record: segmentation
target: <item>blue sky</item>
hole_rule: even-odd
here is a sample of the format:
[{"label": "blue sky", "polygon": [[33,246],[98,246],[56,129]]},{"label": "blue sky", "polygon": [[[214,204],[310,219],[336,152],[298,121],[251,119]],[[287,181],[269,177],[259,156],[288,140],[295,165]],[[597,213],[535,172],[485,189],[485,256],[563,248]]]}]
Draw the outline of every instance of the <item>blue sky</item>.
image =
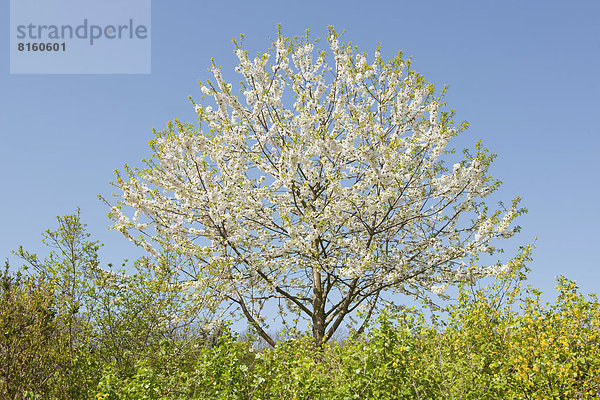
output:
[{"label": "blue sky", "polygon": [[20,246],[43,253],[40,232],[55,226],[55,216],[72,213],[78,206],[92,236],[105,244],[102,255],[104,264],[143,254],[117,233],[108,230],[107,208],[97,199],[97,193],[110,194],[113,171],[126,162],[135,164],[149,155],[147,143],[153,127],[160,129],[172,118],[195,121],[195,115],[187,95],[201,97],[197,80],[209,78],[210,57],[223,67],[226,77],[237,79],[231,71],[236,64],[231,39],[244,32],[246,44],[252,54],[267,48],[280,22],[286,35],[301,35],[308,27],[314,36],[324,36],[328,24],[346,32],[344,37],[371,54],[378,43],[383,43],[383,56],[390,57],[400,50],[413,58],[413,68],[437,85],[448,84],[448,106],[457,110],[457,120],[471,123],[468,132],[452,144],[459,149],[474,144],[478,139],[499,155],[491,172],[504,182],[498,197],[507,201],[519,194],[530,212],[518,220],[524,231],[507,248],[507,254],[538,236],[529,282],[552,296],[555,276],[562,274],[577,281],[584,292],[598,292],[600,272],[597,250],[600,246],[598,199],[600,195],[597,159],[600,149],[598,121],[600,82],[600,3],[593,1],[514,1],[492,2],[470,1],[222,1],[152,1],[152,72],[148,75],[9,75],[8,1],[0,19],[4,34],[1,44],[0,103],[0,174],[3,192],[0,198],[0,256],[15,265],[20,263],[10,252]]}]

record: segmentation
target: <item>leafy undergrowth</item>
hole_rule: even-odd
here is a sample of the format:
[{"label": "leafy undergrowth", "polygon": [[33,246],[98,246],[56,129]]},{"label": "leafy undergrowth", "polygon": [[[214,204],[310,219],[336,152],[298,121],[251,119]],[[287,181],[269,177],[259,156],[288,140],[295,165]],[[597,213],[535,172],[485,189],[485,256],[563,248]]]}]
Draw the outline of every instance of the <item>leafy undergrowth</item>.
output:
[{"label": "leafy undergrowth", "polygon": [[[388,312],[381,313],[377,324],[363,337],[347,340],[340,344],[329,344],[320,349],[313,347],[311,338],[305,336],[279,343],[276,348],[253,352],[246,343],[237,341],[234,334],[226,333],[216,348],[202,348],[191,357],[154,368],[142,360],[127,378],[118,378],[107,368],[98,387],[98,395],[111,399],[171,398],[176,399],[520,399],[594,399],[600,397],[600,308],[596,298],[586,299],[578,293],[574,282],[560,277],[558,283],[559,297],[555,305],[540,305],[539,291],[527,290],[524,298],[517,300],[518,290],[504,291],[505,299],[491,295],[489,288],[470,295],[464,290],[443,327],[428,325],[421,313],[407,311],[393,315]],[[517,301],[522,307],[518,313],[513,307]]]},{"label": "leafy undergrowth", "polygon": [[[428,323],[420,311],[383,312],[366,334],[354,337],[352,332],[344,341],[315,348],[310,337],[292,334],[274,348],[257,350],[226,328],[209,346],[206,340],[164,336],[149,344],[151,351],[138,353],[137,357],[110,353],[115,347],[84,340],[85,324],[56,311],[50,284],[47,280],[17,279],[4,272],[0,313],[1,342],[0,385],[2,398],[81,399],[417,399],[594,399],[600,397],[600,305],[595,295],[587,298],[579,293],[574,282],[562,277],[557,280],[558,298],[554,304],[541,304],[539,291],[520,287],[523,280],[503,279],[477,292],[466,286],[462,288],[457,302],[449,310],[449,316],[444,322]],[[114,344],[124,338],[112,337]]]},{"label": "leafy undergrowth", "polygon": [[[558,298],[553,304],[543,304],[538,290],[525,286],[527,268],[522,264],[479,291],[466,283],[460,286],[458,298],[447,310],[446,318],[426,319],[422,311],[414,309],[384,310],[364,333],[350,332],[344,340],[317,347],[313,338],[296,331],[288,331],[274,348],[254,349],[251,335],[242,340],[225,325],[208,332],[197,316],[207,309],[179,290],[166,264],[154,265],[147,257],[135,261],[136,274],[118,274],[98,268],[98,244],[89,240],[78,214],[59,218],[59,230],[45,232],[43,241],[54,249],[44,260],[22,249],[15,253],[27,262],[22,272],[11,273],[8,264],[0,277],[0,400],[9,399],[248,399],[564,399],[600,399],[600,304],[596,296],[583,297],[573,280],[557,277]],[[529,261],[529,249],[520,261]]]}]

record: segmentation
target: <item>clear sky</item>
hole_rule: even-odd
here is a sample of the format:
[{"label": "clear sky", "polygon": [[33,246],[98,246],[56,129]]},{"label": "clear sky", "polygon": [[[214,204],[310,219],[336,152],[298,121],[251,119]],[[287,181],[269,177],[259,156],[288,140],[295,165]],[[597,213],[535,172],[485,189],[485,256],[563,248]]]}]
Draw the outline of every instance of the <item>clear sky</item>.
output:
[{"label": "clear sky", "polygon": [[11,251],[22,245],[31,250],[42,252],[40,232],[55,226],[55,216],[68,214],[81,207],[82,217],[93,237],[106,244],[102,251],[103,264],[143,254],[119,234],[108,230],[107,208],[97,198],[98,193],[110,194],[113,171],[126,162],[134,164],[147,155],[152,126],[161,129],[172,117],[195,122],[195,115],[187,95],[201,97],[197,80],[209,78],[210,57],[223,67],[226,77],[238,79],[231,71],[236,64],[231,39],[244,32],[251,54],[267,49],[280,22],[286,35],[301,35],[308,27],[315,36],[324,36],[328,24],[346,32],[344,37],[371,54],[379,42],[383,45],[382,54],[389,58],[400,50],[413,58],[413,68],[437,85],[448,84],[447,105],[457,110],[457,120],[471,123],[468,132],[452,144],[459,149],[480,140],[499,156],[491,169],[494,176],[504,181],[498,197],[507,201],[519,194],[530,212],[517,221],[525,228],[507,248],[507,254],[538,236],[530,282],[550,296],[554,291],[554,276],[562,274],[577,281],[584,292],[598,292],[600,281],[600,220],[597,203],[600,193],[598,173],[600,94],[600,2],[594,1],[350,1],[176,1],[154,0],[152,6],[152,62],[150,75],[9,75],[8,1],[4,1],[0,21],[3,32],[0,55],[0,173],[2,192],[0,196],[0,256],[15,265],[20,264]]}]

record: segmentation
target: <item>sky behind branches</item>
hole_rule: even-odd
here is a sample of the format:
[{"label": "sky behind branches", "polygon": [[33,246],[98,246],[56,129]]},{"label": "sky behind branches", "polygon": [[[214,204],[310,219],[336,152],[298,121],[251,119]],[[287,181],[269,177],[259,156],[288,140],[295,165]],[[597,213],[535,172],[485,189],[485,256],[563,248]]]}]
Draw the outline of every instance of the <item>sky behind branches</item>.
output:
[{"label": "sky behind branches", "polygon": [[370,56],[381,42],[383,57],[389,60],[398,50],[413,58],[412,67],[439,88],[448,83],[447,104],[457,111],[456,121],[469,121],[470,129],[449,145],[458,149],[472,147],[477,140],[499,155],[492,167],[492,175],[505,182],[495,198],[508,201],[519,194],[530,213],[517,220],[524,230],[506,246],[507,256],[516,253],[516,246],[537,240],[529,283],[551,296],[554,291],[554,276],[563,274],[577,281],[584,293],[597,292],[600,281],[600,263],[596,254],[600,241],[597,201],[600,194],[597,161],[600,150],[598,119],[600,80],[600,3],[593,1],[506,1],[502,2],[448,1],[227,1],[219,2],[154,0],[152,6],[152,72],[148,75],[9,75],[8,1],[0,19],[4,34],[0,54],[3,69],[0,75],[0,170],[3,193],[0,197],[0,255],[14,265],[21,264],[11,252],[20,246],[43,254],[40,232],[56,226],[55,216],[69,214],[81,206],[82,218],[93,238],[105,244],[101,254],[103,264],[143,255],[118,233],[108,230],[107,207],[97,199],[98,192],[109,196],[114,170],[126,162],[135,165],[150,155],[147,143],[152,137],[152,128],[162,129],[173,117],[192,122],[197,120],[188,96],[201,98],[198,79],[207,80],[212,57],[222,67],[226,80],[240,81],[232,69],[237,65],[230,39],[245,35],[244,43],[251,55],[267,49],[276,34],[276,24],[281,23],[284,36],[302,35],[308,27],[314,37],[325,37],[328,24],[345,33],[342,40],[351,41]]}]

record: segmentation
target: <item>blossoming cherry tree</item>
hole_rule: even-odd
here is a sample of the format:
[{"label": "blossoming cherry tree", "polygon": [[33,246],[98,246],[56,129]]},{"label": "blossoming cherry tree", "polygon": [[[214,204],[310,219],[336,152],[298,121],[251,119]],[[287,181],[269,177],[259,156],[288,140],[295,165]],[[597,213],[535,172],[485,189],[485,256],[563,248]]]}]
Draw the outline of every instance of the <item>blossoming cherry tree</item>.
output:
[{"label": "blossoming cherry tree", "polygon": [[156,256],[176,252],[188,261],[178,266],[187,287],[207,288],[238,312],[272,346],[275,342],[266,331],[265,305],[277,304],[285,322],[301,316],[309,320],[316,345],[326,342],[349,316],[358,321],[360,331],[376,311],[397,293],[421,297],[430,292],[442,295],[449,284],[505,272],[512,264],[484,266],[474,264],[479,252],[495,254],[494,240],[511,237],[519,228],[510,224],[522,210],[516,197],[511,206],[492,211],[482,199],[499,188],[499,183],[487,171],[494,157],[480,144],[448,168],[445,163],[448,142],[467,127],[453,122],[453,111],[443,111],[443,97],[415,71],[401,53],[386,63],[377,48],[373,57],[358,52],[354,46],[344,43],[331,27],[326,51],[318,50],[308,36],[288,40],[280,34],[267,53],[252,59],[239,42],[234,45],[239,64],[234,70],[243,78],[239,97],[223,77],[220,68],[212,64],[212,79],[200,88],[206,99],[195,105],[199,126],[174,120],[151,141],[153,156],[143,169],[128,167],[116,172],[119,201],[110,208],[115,229]]}]

